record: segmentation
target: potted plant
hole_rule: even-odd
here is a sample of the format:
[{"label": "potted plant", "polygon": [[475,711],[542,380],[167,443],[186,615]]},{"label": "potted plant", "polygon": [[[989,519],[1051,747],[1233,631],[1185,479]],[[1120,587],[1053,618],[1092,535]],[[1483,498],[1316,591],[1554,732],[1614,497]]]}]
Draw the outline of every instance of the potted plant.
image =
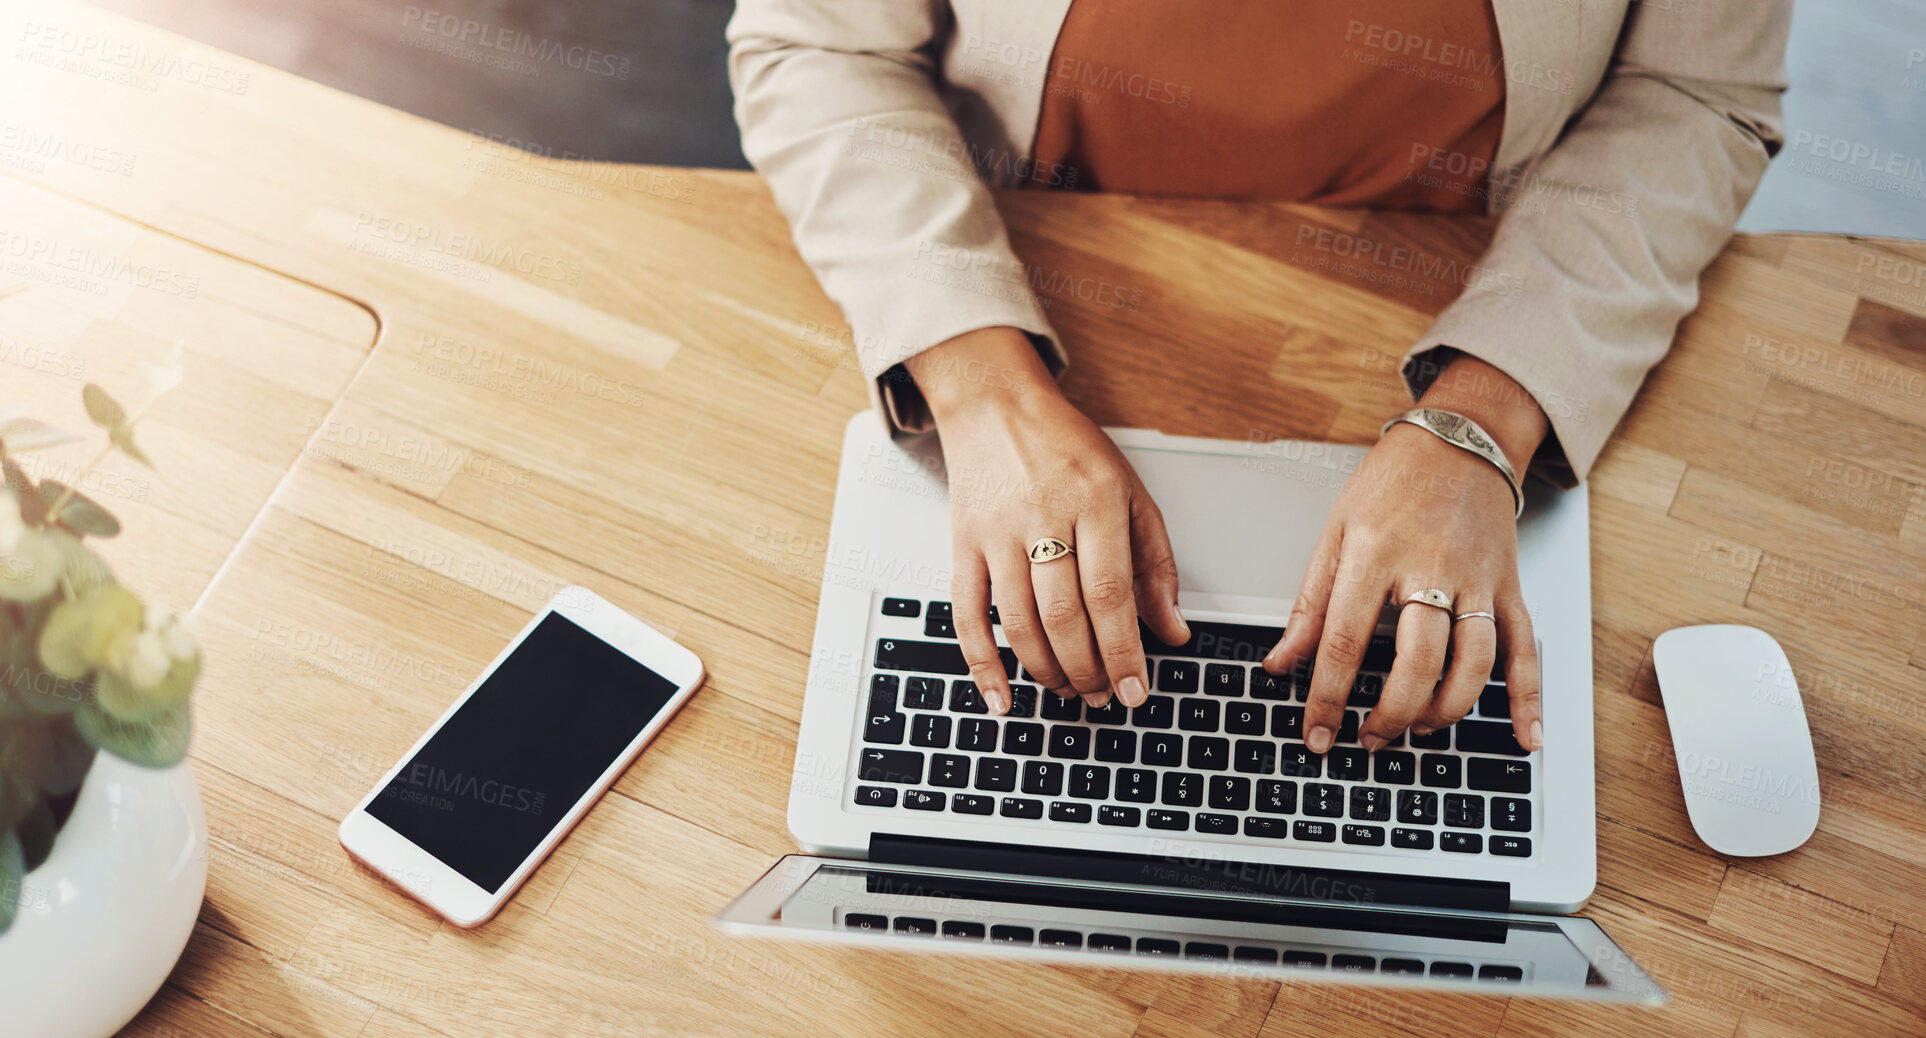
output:
[{"label": "potted plant", "polygon": [[122,586],[85,541],[118,535],[121,524],[104,506],[76,489],[112,451],[148,464],[133,435],[146,406],[180,380],[177,347],[158,364],[145,365],[151,388],[147,402],[131,413],[95,384],[82,390],[86,411],[108,441],[71,484],[30,475],[24,454],[78,439],[32,417],[0,410],[0,735],[0,1011],[10,1032],[40,1035],[107,1035],[130,1019],[165,978],[191,931],[205,883],[205,835],[197,792],[184,761],[189,735],[189,697],[200,671],[200,651],[182,618]]}]

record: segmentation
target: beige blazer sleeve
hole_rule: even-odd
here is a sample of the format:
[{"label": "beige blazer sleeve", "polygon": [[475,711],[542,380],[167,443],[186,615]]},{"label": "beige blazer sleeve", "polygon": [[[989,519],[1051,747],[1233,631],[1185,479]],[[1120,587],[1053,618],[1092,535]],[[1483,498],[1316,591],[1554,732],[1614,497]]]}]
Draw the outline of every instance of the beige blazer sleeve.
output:
[{"label": "beige blazer sleeve", "polygon": [[1065,366],[1061,348],[1028,284],[989,191],[978,177],[972,151],[935,84],[936,52],[951,15],[948,0],[740,0],[728,27],[729,72],[745,154],[769,185],[803,257],[852,326],[861,369],[870,381],[872,399],[896,429],[925,429],[929,423],[913,384],[884,378],[902,360],[964,331],[1010,325],[1030,333],[1054,374]]},{"label": "beige blazer sleeve", "polygon": [[1406,358],[1404,376],[1413,395],[1423,392],[1455,349],[1485,359],[1523,385],[1548,415],[1554,436],[1534,459],[1532,470],[1562,486],[1582,480],[1652,367],[1667,353],[1678,322],[1697,305],[1699,276],[1721,250],[1783,136],[1780,107],[1791,0],[1692,0],[1686,3],[1633,3],[1605,79],[1589,104],[1550,149],[1518,178],[1483,264],[1487,272],[1444,312]]}]

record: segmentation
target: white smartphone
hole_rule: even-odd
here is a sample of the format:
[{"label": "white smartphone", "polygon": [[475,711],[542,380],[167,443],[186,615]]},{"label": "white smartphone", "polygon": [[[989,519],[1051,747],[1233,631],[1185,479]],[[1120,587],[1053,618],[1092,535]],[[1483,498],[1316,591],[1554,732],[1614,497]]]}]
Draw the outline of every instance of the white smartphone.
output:
[{"label": "white smartphone", "polygon": [[493,916],[684,703],[705,678],[695,654],[585,588],[569,587],[555,596],[353,810],[339,826],[339,840],[349,853],[458,926],[475,927]]}]

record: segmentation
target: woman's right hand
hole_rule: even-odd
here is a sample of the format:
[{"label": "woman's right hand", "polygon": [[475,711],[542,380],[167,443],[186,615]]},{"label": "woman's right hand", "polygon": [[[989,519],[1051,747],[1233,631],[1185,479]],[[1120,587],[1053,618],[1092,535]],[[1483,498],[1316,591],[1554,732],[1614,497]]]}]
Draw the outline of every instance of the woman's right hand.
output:
[{"label": "woman's right hand", "polygon": [[[1007,713],[1011,703],[1010,679],[1001,665],[988,614],[993,602],[1008,642],[1032,679],[1059,696],[1081,695],[1094,708],[1114,695],[1131,708],[1144,703],[1150,686],[1137,618],[1166,643],[1184,644],[1190,633],[1177,608],[1178,576],[1161,513],[1122,454],[1106,434],[1065,399],[1025,333],[1007,326],[970,331],[931,348],[904,362],[927,402],[941,437],[950,487],[953,552],[952,597],[955,630],[973,679],[994,714]],[[1028,561],[1029,546],[1047,536],[1072,544],[1076,554],[1040,564]]]}]

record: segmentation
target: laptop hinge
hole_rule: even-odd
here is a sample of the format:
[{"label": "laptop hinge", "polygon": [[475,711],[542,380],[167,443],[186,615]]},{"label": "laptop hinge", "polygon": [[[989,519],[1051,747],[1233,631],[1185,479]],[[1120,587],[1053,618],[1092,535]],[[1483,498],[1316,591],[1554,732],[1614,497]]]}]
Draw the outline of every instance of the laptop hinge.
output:
[{"label": "laptop hinge", "polygon": [[1502,912],[1511,910],[1508,882],[1406,876],[1360,871],[1309,868],[1195,856],[1201,845],[1187,842],[1165,854],[1142,854],[1028,846],[880,833],[871,835],[869,859],[880,864],[956,869],[1068,880],[1083,880],[1168,888],[1176,890],[1317,901],[1348,907],[1401,907]]}]

